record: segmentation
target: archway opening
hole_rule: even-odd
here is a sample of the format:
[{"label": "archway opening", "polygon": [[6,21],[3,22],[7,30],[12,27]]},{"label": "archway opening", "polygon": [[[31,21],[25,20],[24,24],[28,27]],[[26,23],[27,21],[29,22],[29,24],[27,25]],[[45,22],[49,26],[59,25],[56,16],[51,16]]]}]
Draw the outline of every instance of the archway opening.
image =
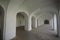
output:
[{"label": "archway opening", "polygon": [[49,24],[49,20],[44,20],[44,24]]},{"label": "archway opening", "polygon": [[[24,12],[19,12],[18,14],[17,12],[16,19],[16,38],[17,40],[21,38],[22,38],[21,35],[23,36],[23,35],[26,31],[24,30],[27,30],[28,22],[28,15]],[[19,38],[18,39],[18,37],[19,37]]]},{"label": "archway opening", "polygon": [[21,14],[23,13],[18,13],[17,16],[16,23],[16,27],[22,27],[24,30],[25,24],[25,19],[24,15]]},{"label": "archway opening", "polygon": [[4,22],[4,10],[2,6],[0,6],[0,40],[3,40],[3,34]]}]

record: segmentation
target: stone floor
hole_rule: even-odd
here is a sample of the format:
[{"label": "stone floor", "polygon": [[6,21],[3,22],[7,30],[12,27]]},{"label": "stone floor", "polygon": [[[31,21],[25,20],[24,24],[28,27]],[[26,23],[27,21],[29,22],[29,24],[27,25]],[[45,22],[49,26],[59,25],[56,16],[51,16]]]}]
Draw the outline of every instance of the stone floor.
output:
[{"label": "stone floor", "polygon": [[15,30],[17,30],[16,34],[16,38],[12,40],[60,40],[57,36],[56,38],[56,34],[52,29],[51,31],[51,26],[49,25],[42,25],[37,28],[33,28],[33,30],[29,32],[24,30],[24,28],[23,27],[19,27]]}]

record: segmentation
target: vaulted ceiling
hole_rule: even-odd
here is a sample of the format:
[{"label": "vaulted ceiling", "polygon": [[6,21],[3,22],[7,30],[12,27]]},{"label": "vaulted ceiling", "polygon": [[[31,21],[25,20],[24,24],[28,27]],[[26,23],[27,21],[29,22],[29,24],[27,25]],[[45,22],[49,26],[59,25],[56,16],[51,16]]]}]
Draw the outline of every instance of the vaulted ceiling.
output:
[{"label": "vaulted ceiling", "polygon": [[[19,8],[18,9],[27,11],[29,13],[30,16],[32,14],[34,13],[35,16],[39,16],[41,13],[54,13],[57,12],[57,8],[58,6],[57,5],[58,5],[58,1],[57,0],[11,0],[10,3],[12,2],[15,6],[18,6],[19,5]],[[16,4],[16,3],[18,3]],[[19,4],[17,5],[17,4]],[[15,4],[14,3],[15,3]],[[11,6],[12,6],[12,5]]]},{"label": "vaulted ceiling", "polygon": [[30,14],[34,12],[36,10],[40,8],[40,12],[48,11],[52,11],[56,10],[56,7],[55,0],[54,1],[52,0],[25,0],[21,7],[19,8],[24,8],[22,6],[26,7]]}]

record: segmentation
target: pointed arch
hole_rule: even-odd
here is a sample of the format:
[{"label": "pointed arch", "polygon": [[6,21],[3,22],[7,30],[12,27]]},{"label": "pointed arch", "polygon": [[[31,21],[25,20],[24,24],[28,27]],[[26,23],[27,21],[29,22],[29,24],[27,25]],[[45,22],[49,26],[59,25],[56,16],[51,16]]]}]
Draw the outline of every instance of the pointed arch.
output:
[{"label": "pointed arch", "polygon": [[24,12],[18,12],[16,16],[18,15],[22,15],[23,16],[25,20],[24,25],[24,27],[25,31],[28,25],[28,15]]}]

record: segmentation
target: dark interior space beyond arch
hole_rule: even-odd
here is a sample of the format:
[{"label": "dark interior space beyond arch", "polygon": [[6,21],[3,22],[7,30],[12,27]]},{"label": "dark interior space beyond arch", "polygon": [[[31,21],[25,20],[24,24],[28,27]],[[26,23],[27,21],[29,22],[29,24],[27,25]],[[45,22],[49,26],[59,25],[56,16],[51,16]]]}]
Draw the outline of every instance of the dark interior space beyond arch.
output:
[{"label": "dark interior space beyond arch", "polygon": [[4,22],[4,10],[2,6],[0,6],[0,40],[3,40],[3,34]]},{"label": "dark interior space beyond arch", "polygon": [[44,23],[45,24],[49,24],[49,20],[45,20]]}]

